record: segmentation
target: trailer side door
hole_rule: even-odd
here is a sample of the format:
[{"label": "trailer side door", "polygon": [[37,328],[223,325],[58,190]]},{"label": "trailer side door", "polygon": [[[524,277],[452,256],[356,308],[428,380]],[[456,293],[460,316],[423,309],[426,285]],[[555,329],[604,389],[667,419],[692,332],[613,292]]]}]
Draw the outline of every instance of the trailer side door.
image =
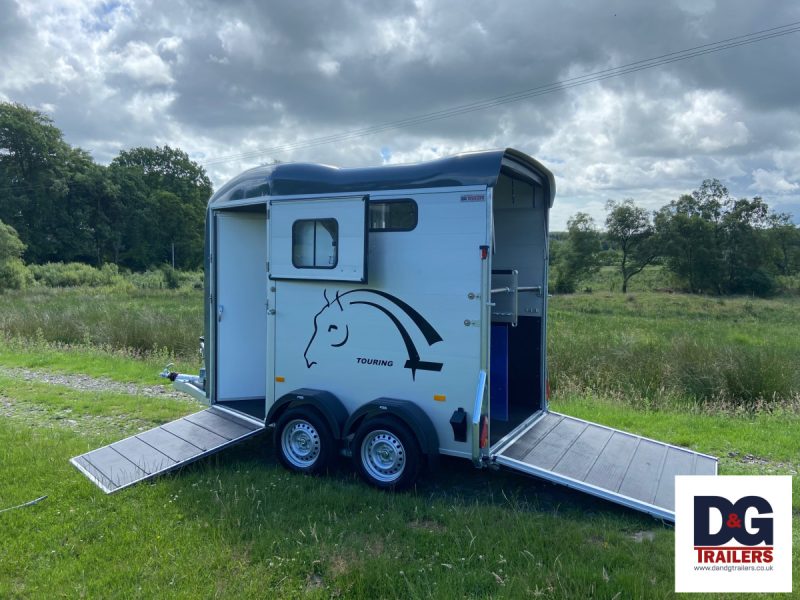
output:
[{"label": "trailer side door", "polygon": [[367,283],[368,236],[367,232],[368,196],[352,197],[323,198],[277,201],[270,202],[270,253],[270,279],[319,280]]}]

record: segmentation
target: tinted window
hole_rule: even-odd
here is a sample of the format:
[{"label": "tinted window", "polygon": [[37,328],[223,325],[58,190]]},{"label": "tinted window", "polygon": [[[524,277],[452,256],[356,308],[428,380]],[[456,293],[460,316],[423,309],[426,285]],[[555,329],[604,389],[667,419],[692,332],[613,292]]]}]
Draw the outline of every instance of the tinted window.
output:
[{"label": "tinted window", "polygon": [[293,223],[292,232],[292,263],[297,268],[316,268],[331,269],[336,266],[338,259],[338,222],[334,219],[316,219],[312,220],[298,220]]},{"label": "tinted window", "polygon": [[415,201],[408,199],[401,200],[373,201],[369,202],[369,227],[370,231],[411,231],[416,227],[418,219],[417,206]]}]

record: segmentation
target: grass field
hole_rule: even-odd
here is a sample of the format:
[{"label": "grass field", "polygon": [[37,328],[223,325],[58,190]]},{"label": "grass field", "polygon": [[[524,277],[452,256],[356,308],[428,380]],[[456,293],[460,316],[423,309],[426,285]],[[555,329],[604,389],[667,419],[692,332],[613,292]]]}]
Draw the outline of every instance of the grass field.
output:
[{"label": "grass field", "polygon": [[626,295],[605,293],[581,294],[553,298],[550,304],[549,339],[550,372],[554,387],[615,394],[629,402],[652,405],[716,401],[745,407],[796,400],[800,391],[800,298],[790,297],[767,300],[743,298],[713,298],[646,292]]},{"label": "grass field", "polygon": [[[163,362],[177,356],[185,370],[196,368],[196,333],[200,326],[199,294],[154,291],[122,297],[77,289],[0,296],[0,314],[5,336],[0,347],[0,443],[0,510],[47,494],[40,504],[0,513],[0,597],[171,597],[452,598],[457,597],[664,598],[673,596],[673,529],[642,515],[549,484],[503,472],[477,472],[465,461],[449,460],[408,494],[388,494],[366,488],[344,464],[326,478],[305,478],[280,469],[264,436],[160,479],[110,496],[103,495],[68,463],[69,457],[200,408],[193,401],[91,391],[22,380],[9,367],[84,374],[153,386]],[[723,300],[637,293],[633,299],[596,293],[553,299],[551,306],[551,373],[556,391],[554,409],[719,456],[722,474],[796,474],[800,464],[800,409],[795,381],[800,334],[796,300]],[[696,358],[711,372],[743,349],[769,374],[773,363],[785,354],[789,383],[779,395],[739,398],[719,393],[692,395],[685,382],[662,391],[651,382],[675,374],[664,366],[680,348],[696,343]],[[800,561],[800,488],[795,476],[793,488],[795,572]],[[116,332],[138,316],[147,316],[136,343]],[[191,331],[181,343],[162,333],[164,328]],[[75,338],[58,330],[74,319]],[[93,315],[94,325],[83,330],[86,315]],[[680,359],[691,365],[689,351]],[[19,306],[31,296],[31,307]]]},{"label": "grass field", "polygon": [[198,336],[202,334],[203,290],[161,290],[101,288],[54,288],[39,287],[21,291],[8,291],[0,296],[0,329],[7,338],[18,338],[87,346],[120,352],[136,357],[171,354],[187,360],[197,360]]}]

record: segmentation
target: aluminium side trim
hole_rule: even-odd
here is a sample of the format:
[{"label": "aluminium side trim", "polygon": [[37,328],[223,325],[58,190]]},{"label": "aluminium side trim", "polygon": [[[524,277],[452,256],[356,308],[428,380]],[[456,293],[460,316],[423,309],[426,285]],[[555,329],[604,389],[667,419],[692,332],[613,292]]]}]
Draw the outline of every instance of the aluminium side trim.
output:
[{"label": "aluminium side trim", "polygon": [[500,453],[512,445],[540,420],[545,417],[548,411],[539,409],[530,416],[519,425],[499,440],[489,449],[492,456]]},{"label": "aluminium side trim", "polygon": [[473,407],[471,423],[471,451],[473,463],[477,466],[481,466],[482,462],[482,455],[480,445],[480,436],[481,418],[483,414],[483,405],[486,392],[487,378],[487,373],[482,368],[479,372],[478,383]]},{"label": "aluminium side trim", "polygon": [[94,484],[107,494],[111,494],[121,488],[108,489],[104,483],[99,480],[92,474],[88,471],[80,464],[75,459],[79,457],[74,457],[69,459],[69,462]]},{"label": "aluminium side trim", "polygon": [[[251,424],[259,427],[263,429],[264,427],[264,421],[226,406],[222,406],[216,403],[212,408],[216,411],[224,413],[236,419],[245,421]],[[261,399],[261,396],[256,399]]]}]

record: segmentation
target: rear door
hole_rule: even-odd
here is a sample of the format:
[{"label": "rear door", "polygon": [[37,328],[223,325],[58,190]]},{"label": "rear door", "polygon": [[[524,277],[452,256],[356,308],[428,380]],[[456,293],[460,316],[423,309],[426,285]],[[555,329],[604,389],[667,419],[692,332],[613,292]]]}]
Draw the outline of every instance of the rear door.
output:
[{"label": "rear door", "polygon": [[317,280],[367,283],[368,196],[336,198],[319,198],[271,202],[269,219],[270,259],[270,279]]},{"label": "rear door", "polygon": [[539,477],[639,510],[668,521],[674,521],[674,483],[676,475],[717,475],[717,459],[697,452],[554,412],[544,412],[538,419],[521,427],[517,433],[495,450],[495,462],[511,469]]}]

